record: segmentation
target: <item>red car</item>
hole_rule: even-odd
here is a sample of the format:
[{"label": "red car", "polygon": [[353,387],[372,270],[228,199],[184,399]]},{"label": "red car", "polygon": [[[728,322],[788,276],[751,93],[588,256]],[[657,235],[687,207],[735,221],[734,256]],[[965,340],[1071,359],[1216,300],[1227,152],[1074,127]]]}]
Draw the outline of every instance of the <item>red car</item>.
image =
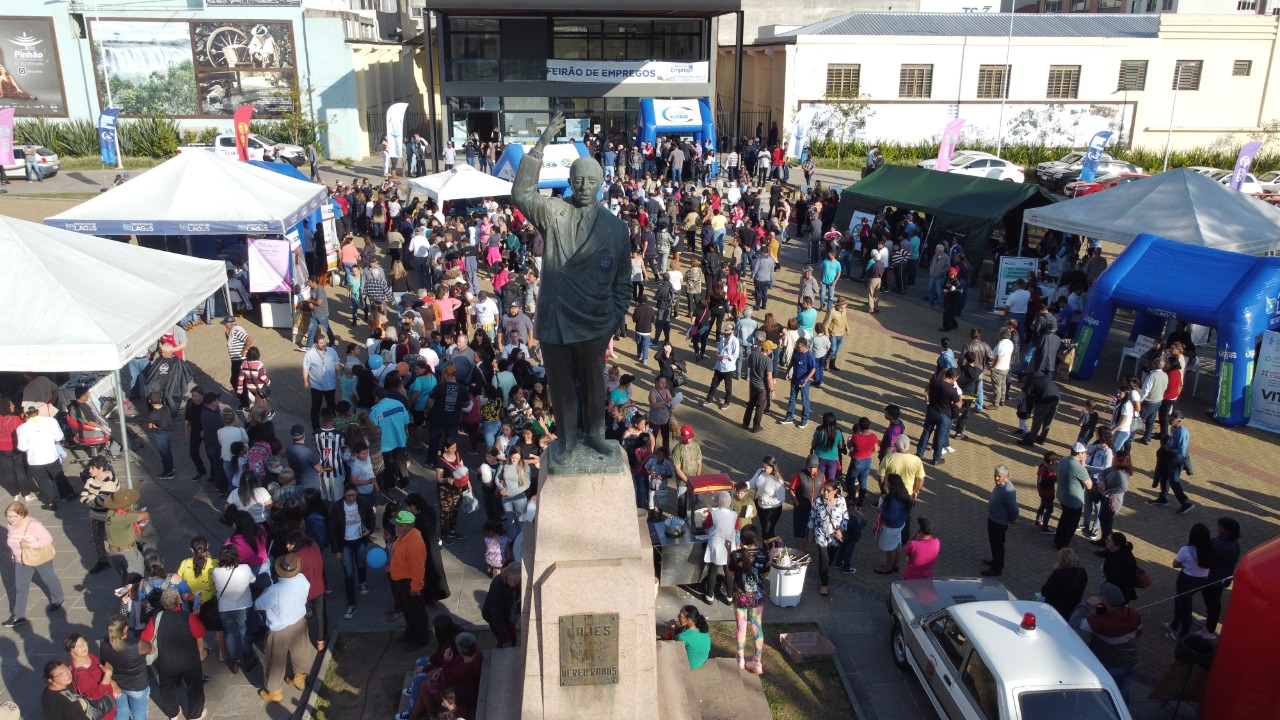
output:
[{"label": "red car", "polygon": [[1078,197],[1090,194],[1145,178],[1150,176],[1139,173],[1127,173],[1112,178],[1090,182],[1078,182],[1069,183],[1064,189],[1067,197]]}]

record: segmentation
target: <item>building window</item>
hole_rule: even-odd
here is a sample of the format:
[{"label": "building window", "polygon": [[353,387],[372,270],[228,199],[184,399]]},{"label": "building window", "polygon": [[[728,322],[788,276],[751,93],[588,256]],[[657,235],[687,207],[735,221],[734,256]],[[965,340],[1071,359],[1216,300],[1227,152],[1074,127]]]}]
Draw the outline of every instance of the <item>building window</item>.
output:
[{"label": "building window", "polygon": [[1237,10],[1240,11],[1256,12],[1257,8],[1257,0],[1238,0],[1237,5]]},{"label": "building window", "polygon": [[977,91],[977,99],[996,99],[1007,98],[1011,71],[1011,66],[1001,65],[981,65],[979,69]]},{"label": "building window", "polygon": [[1251,74],[1252,61],[1248,60],[1238,60],[1233,63],[1233,67],[1232,76],[1250,76]]},{"label": "building window", "polygon": [[1163,0],[1162,7],[1162,11],[1166,12],[1175,11],[1175,0]]},{"label": "building window", "polygon": [[1063,0],[1045,0],[1043,12],[1048,13],[1062,13]]},{"label": "building window", "polygon": [[860,64],[828,64],[825,91],[826,96],[854,97],[860,94]]},{"label": "building window", "polygon": [[1050,67],[1046,93],[1046,99],[1076,99],[1078,96],[1080,73],[1081,66],[1071,65],[1056,65]]},{"label": "building window", "polygon": [[900,98],[915,98],[926,99],[931,97],[933,65],[929,64],[903,64],[900,71],[900,85],[899,94]]},{"label": "building window", "polygon": [[1203,61],[1199,60],[1180,60],[1176,63],[1174,76],[1171,89],[1186,91],[1198,91],[1199,87]]},{"label": "building window", "polygon": [[1148,60],[1122,60],[1120,67],[1117,91],[1144,91],[1148,64]]},{"label": "building window", "polygon": [[1087,10],[1087,3],[1083,0],[1072,0],[1071,7],[1071,12],[1083,12]]},{"label": "building window", "polygon": [[449,23],[448,80],[459,82],[499,82],[501,55],[499,20],[486,18],[450,18]]},{"label": "building window", "polygon": [[690,62],[705,60],[702,50],[702,20],[588,20],[566,19],[553,21],[553,58],[558,59],[601,59],[611,61],[627,61],[649,60]]}]

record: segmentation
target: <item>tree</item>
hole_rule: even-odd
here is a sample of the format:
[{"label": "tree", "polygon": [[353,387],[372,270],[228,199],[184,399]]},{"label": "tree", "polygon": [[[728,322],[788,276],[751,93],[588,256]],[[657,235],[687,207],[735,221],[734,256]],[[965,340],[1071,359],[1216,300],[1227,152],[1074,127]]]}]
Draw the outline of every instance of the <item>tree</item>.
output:
[{"label": "tree", "polygon": [[827,93],[824,97],[824,103],[814,119],[815,130],[837,140],[837,167],[842,163],[842,150],[849,137],[865,127],[866,121],[875,114],[869,105],[870,95],[854,91]]}]

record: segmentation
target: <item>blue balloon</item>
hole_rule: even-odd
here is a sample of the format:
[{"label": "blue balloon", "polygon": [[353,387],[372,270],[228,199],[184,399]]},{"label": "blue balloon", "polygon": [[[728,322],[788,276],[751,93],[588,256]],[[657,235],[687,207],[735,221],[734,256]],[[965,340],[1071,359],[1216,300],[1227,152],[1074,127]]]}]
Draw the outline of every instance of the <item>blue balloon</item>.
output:
[{"label": "blue balloon", "polygon": [[368,362],[370,370],[375,370],[380,369],[383,365],[383,358],[378,354],[371,354]]},{"label": "blue balloon", "polygon": [[366,563],[369,568],[378,569],[384,567],[387,563],[388,558],[385,549],[378,547],[374,547],[367,552],[366,559]]}]

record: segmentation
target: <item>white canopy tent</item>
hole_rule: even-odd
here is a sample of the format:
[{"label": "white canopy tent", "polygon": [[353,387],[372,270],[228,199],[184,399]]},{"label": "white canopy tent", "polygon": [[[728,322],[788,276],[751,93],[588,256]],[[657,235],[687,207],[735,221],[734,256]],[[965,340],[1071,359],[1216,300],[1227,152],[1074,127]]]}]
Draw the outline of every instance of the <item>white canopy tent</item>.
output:
[{"label": "white canopy tent", "polygon": [[463,199],[507,196],[511,195],[512,183],[484,172],[479,171],[466,164],[460,164],[447,171],[409,180],[410,188],[424,194],[440,204],[446,201]]},{"label": "white canopy tent", "polygon": [[1023,224],[1068,232],[1096,239],[1127,245],[1143,232],[1179,242],[1254,255],[1280,249],[1280,210],[1256,197],[1230,189],[1205,176],[1182,168],[1082,197],[1026,210]]},{"label": "white canopy tent", "polygon": [[193,150],[182,153],[129,181],[75,207],[45,220],[46,225],[91,235],[210,235],[265,234],[283,235],[320,207],[327,197],[327,189],[322,185],[303,181],[202,150]]},{"label": "white canopy tent", "polygon": [[[211,294],[225,288],[227,277],[224,262],[197,259],[89,236],[0,216],[0,265],[11,280],[0,287],[0,307],[6,308],[0,319],[0,372],[62,372],[113,371],[116,387],[121,390],[119,369]],[[126,455],[126,477],[131,487],[128,438],[124,428],[124,406],[119,403],[122,442]]]}]

